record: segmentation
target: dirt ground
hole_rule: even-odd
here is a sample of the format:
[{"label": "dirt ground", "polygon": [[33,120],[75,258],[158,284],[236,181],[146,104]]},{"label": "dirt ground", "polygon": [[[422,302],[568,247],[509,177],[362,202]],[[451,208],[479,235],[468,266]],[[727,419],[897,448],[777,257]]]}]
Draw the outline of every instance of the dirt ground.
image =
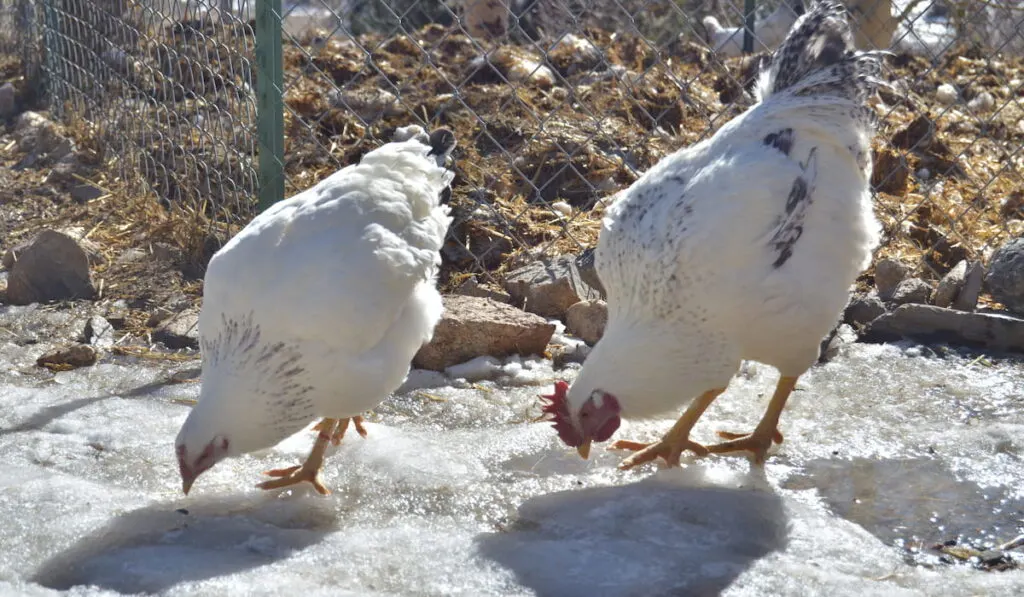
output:
[{"label": "dirt ground", "polygon": [[[549,48],[546,61],[535,46],[491,46],[486,61],[477,42],[439,25],[429,25],[406,37],[317,38],[315,30],[286,49],[286,163],[289,194],[307,187],[376,146],[415,115],[435,126],[450,126],[459,138],[452,203],[456,221],[444,253],[443,286],[449,289],[473,273],[499,281],[507,269],[539,254],[571,253],[595,244],[604,199],[623,189],[664,155],[704,138],[752,103],[745,90],[758,58],[720,60],[698,45],[678,41],[657,52],[639,38],[590,29]],[[875,101],[881,124],[875,143],[877,210],[887,236],[878,256],[895,256],[913,264],[922,277],[935,279],[962,258],[986,259],[1003,240],[1024,232],[1024,124],[1023,59],[991,56],[965,47],[934,65],[908,54],[891,57],[889,77],[895,86]],[[132,311],[126,331],[145,340],[153,310],[200,302],[204,261],[249,215],[233,213],[229,227],[193,205],[164,204],[128,185],[94,129],[81,122],[64,127],[77,144],[87,166],[76,180],[55,184],[45,168],[14,169],[22,157],[8,127],[0,142],[0,193],[5,251],[43,227],[77,230],[99,255],[92,271],[103,301],[125,300]],[[162,97],[183,114],[196,107],[198,89],[213,103],[227,90],[236,95],[241,84],[214,62],[201,72],[178,68],[159,75],[187,92]],[[77,202],[68,189],[85,179],[104,191],[99,197]],[[195,39],[181,38],[181,61],[200,60]],[[952,105],[941,103],[935,90],[946,82],[961,92]],[[1,69],[7,80],[17,80],[14,64]],[[572,211],[551,208],[552,202],[567,202]],[[218,85],[200,85],[209,76],[220,77]],[[148,140],[142,151],[159,153]],[[872,282],[870,269],[861,282]]]}]

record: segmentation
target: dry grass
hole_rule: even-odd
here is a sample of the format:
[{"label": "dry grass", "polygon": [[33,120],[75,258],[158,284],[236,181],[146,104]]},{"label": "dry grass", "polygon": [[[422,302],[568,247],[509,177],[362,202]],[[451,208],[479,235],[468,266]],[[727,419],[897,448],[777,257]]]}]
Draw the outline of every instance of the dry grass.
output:
[{"label": "dry grass", "polygon": [[[392,130],[416,120],[454,129],[459,139],[452,204],[455,221],[445,250],[442,283],[450,289],[475,272],[499,280],[505,270],[537,255],[575,252],[595,244],[603,202],[668,153],[706,137],[750,104],[740,82],[749,79],[754,59],[720,61],[699,46],[679,41],[657,51],[638,38],[588,28],[576,39],[548,49],[546,61],[533,47],[507,46],[485,50],[473,40],[438,25],[429,25],[406,37],[360,36],[358,43],[335,38],[314,47],[312,31],[301,46],[286,46],[286,167],[289,194],[302,190],[391,137]],[[879,254],[909,261],[927,278],[940,275],[962,258],[985,258],[1005,239],[1024,231],[1022,92],[1022,59],[984,56],[964,48],[936,66],[906,55],[892,59],[890,77],[898,87],[876,103],[882,123],[875,142],[877,209],[887,239]],[[167,206],[138,193],[106,162],[98,165],[92,181],[110,192],[84,206],[68,205],[50,215],[52,225],[83,227],[108,258],[96,271],[107,296],[133,298],[154,283],[196,297],[203,265],[215,249],[247,220],[251,202],[236,212],[210,203],[211,195],[180,193]],[[162,98],[183,115],[207,109],[227,93],[237,99],[239,86],[212,62],[199,78],[191,68],[180,68],[161,75],[188,92]],[[161,242],[178,249],[176,282],[166,283],[152,259],[117,266],[117,256],[134,247],[150,251]],[[943,82],[958,85],[964,100],[951,108],[937,103],[934,89]],[[152,147],[153,139],[181,136],[169,123],[162,135],[146,137],[148,157],[168,154],[168,148]],[[993,97],[995,111],[973,111],[966,104],[984,91]],[[69,130],[79,141],[104,137],[82,123]],[[193,40],[178,47],[185,62],[200,60]],[[237,129],[224,129],[225,139],[206,140],[205,148],[237,138]],[[557,200],[573,206],[568,216],[550,206]],[[870,269],[861,282],[871,282]]]}]

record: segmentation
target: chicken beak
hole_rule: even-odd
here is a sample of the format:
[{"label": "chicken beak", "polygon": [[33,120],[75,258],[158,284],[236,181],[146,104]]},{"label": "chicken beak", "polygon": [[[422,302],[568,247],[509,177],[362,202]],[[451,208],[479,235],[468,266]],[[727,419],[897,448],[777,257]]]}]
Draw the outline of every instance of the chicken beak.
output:
[{"label": "chicken beak", "polygon": [[576,448],[578,453],[584,460],[588,459],[590,451],[591,445],[591,440],[592,439],[588,438]]},{"label": "chicken beak", "polygon": [[195,480],[195,478],[191,476],[187,476],[182,478],[182,485],[183,493],[187,496]]}]

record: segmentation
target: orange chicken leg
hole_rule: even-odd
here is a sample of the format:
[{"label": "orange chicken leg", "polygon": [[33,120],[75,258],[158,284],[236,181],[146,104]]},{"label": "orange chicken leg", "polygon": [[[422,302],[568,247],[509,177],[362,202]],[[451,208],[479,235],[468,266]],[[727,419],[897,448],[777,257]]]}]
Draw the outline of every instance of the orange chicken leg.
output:
[{"label": "orange chicken leg", "polygon": [[727,453],[739,451],[746,451],[753,452],[757,465],[763,465],[766,459],[767,452],[773,443],[782,443],[783,437],[777,428],[778,422],[787,400],[796,385],[798,377],[790,377],[782,376],[779,381],[773,396],[761,420],[753,432],[749,434],[737,434],[726,432],[719,432],[719,436],[731,440],[706,447],[709,453]]},{"label": "orange chicken leg", "polygon": [[609,449],[622,449],[637,452],[618,465],[621,470],[627,470],[641,464],[654,460],[659,457],[663,458],[669,466],[679,466],[681,453],[685,450],[691,450],[699,456],[705,456],[709,451],[704,446],[689,439],[690,432],[703,413],[718,396],[725,391],[725,388],[707,391],[693,402],[660,441],[649,444],[620,439],[611,445]]},{"label": "orange chicken leg", "polygon": [[[265,490],[291,486],[305,481],[311,483],[316,491],[323,495],[327,495],[331,492],[323,485],[319,478],[328,444],[339,445],[347,430],[350,418],[340,419],[325,418],[313,428],[319,433],[306,460],[302,465],[267,471],[264,474],[276,478],[256,485]],[[366,431],[362,424],[364,420],[359,415],[351,418],[357,432],[362,437],[366,437]]]}]

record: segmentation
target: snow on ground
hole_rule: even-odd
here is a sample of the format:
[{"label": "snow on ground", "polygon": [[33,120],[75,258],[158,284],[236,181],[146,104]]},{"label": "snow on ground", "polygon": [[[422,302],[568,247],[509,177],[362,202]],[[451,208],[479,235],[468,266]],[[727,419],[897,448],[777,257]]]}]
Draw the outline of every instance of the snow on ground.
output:
[{"label": "snow on ground", "polygon": [[[687,461],[684,469],[615,470],[622,455],[596,448],[588,462],[560,444],[549,425],[529,422],[537,415],[536,394],[549,390],[554,374],[543,361],[519,360],[454,370],[479,381],[445,379],[438,374],[416,371],[402,392],[371,415],[366,440],[352,434],[328,459],[323,477],[334,493],[324,498],[307,489],[270,493],[253,488],[264,470],[299,462],[312,442],[312,433],[300,433],[267,452],[220,463],[198,481],[190,497],[181,496],[172,443],[199,385],[158,383],[172,373],[165,368],[108,364],[59,374],[50,382],[20,373],[28,363],[24,357],[0,369],[0,521],[0,595],[431,595],[499,596],[771,595],[1017,595],[1024,589],[1024,571],[993,573],[911,557],[900,545],[928,544],[959,537],[999,542],[1024,532],[1024,469],[1020,462],[1024,439],[1024,369],[1014,363],[989,367],[955,355],[937,359],[922,348],[854,344],[843,357],[806,375],[782,420],[786,441],[762,473],[752,472],[745,459],[721,457]],[[708,413],[695,438],[712,442],[715,429],[750,430],[759,418],[777,374],[770,368],[750,363]],[[617,437],[653,438],[672,423],[666,420],[624,424]],[[17,359],[18,352],[0,346],[0,358]],[[505,381],[479,380],[484,371]]]}]

